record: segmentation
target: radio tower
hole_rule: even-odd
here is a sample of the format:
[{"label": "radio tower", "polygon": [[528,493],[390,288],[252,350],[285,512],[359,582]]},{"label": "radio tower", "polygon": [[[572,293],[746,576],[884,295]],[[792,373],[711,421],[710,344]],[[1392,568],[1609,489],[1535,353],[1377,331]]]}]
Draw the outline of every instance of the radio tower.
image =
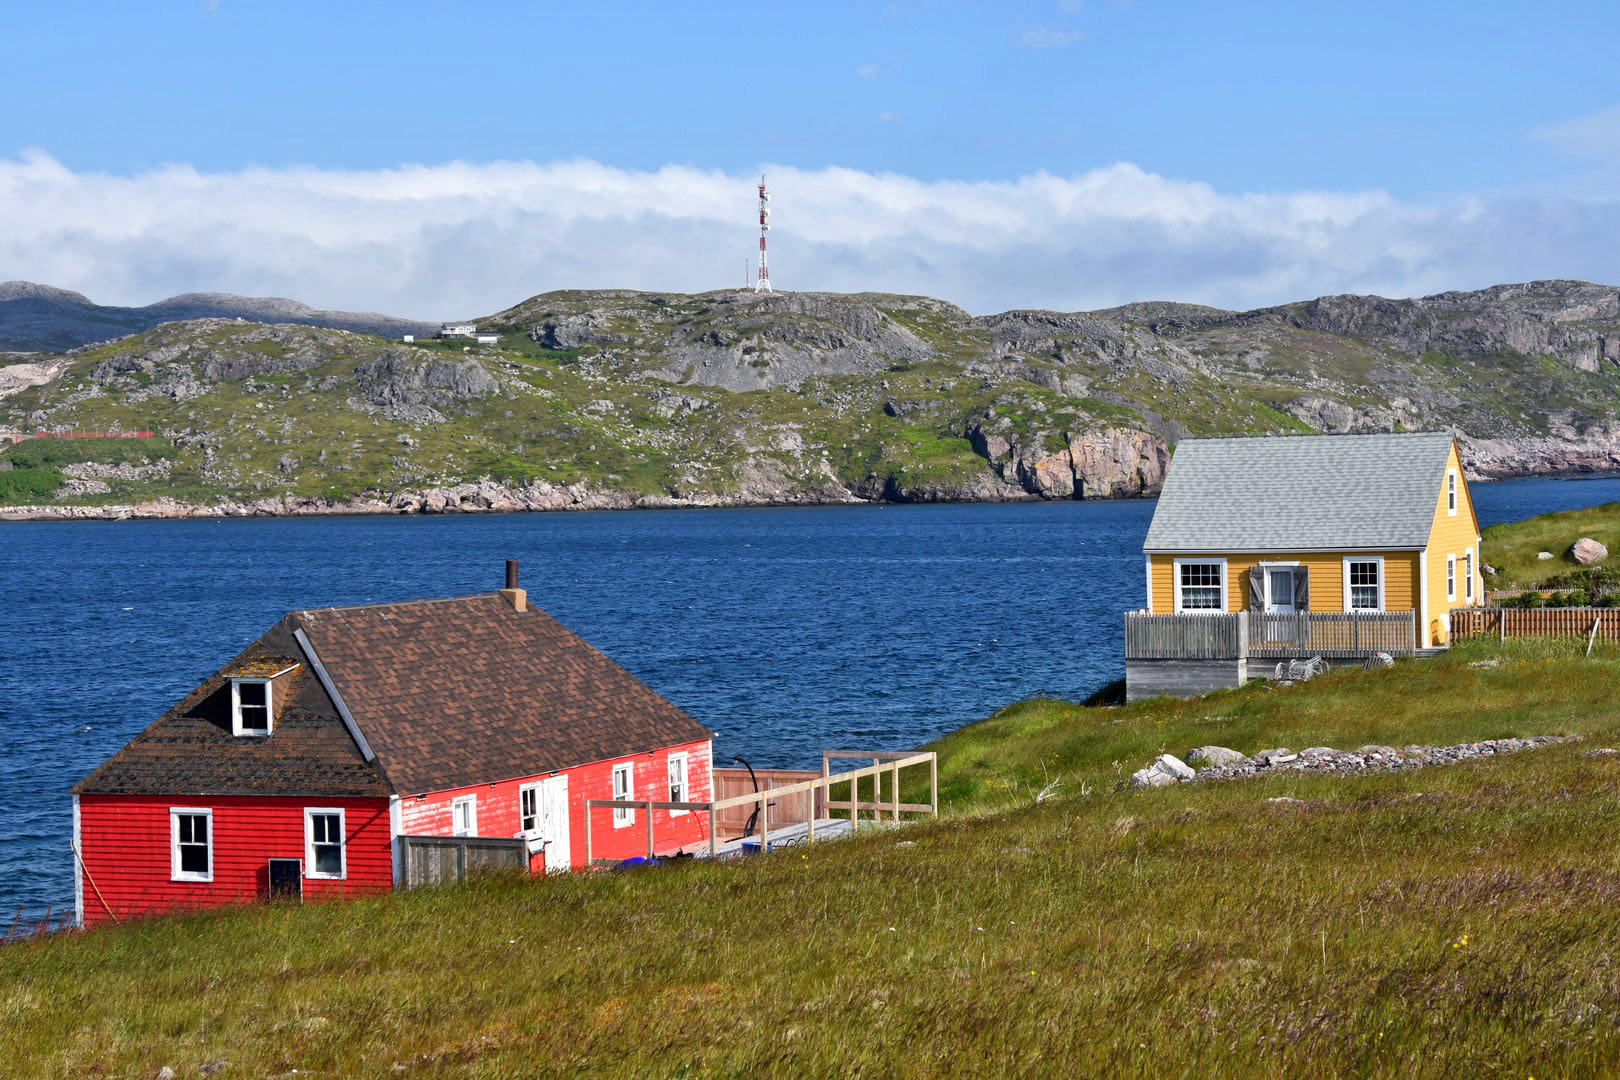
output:
[{"label": "radio tower", "polygon": [[772,292],[767,257],[767,240],[766,235],[770,228],[769,217],[771,212],[769,206],[770,195],[766,189],[765,178],[763,173],[758,187],[760,236],[759,247],[759,257],[754,288],[755,292]]}]

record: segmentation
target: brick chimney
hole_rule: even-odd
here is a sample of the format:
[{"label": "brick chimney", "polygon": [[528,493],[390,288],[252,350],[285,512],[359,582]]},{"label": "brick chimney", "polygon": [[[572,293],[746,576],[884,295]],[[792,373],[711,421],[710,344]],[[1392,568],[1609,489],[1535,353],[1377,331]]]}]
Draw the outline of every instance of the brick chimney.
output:
[{"label": "brick chimney", "polygon": [[499,595],[508,601],[513,607],[515,611],[522,612],[526,610],[526,592],[518,584],[518,560],[509,558],[506,562],[506,587],[498,591]]}]

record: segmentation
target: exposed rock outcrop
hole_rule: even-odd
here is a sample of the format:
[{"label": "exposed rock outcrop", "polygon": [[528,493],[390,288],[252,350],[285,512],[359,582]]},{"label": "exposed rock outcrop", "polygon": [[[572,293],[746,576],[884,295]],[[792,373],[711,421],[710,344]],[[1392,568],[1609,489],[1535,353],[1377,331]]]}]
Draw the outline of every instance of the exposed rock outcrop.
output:
[{"label": "exposed rock outcrop", "polygon": [[357,366],[354,372],[357,383],[366,401],[381,408],[390,417],[422,422],[438,419],[437,409],[456,406],[469,400],[500,393],[500,385],[479,362],[470,358],[457,361],[442,360],[423,350],[402,347],[387,350],[374,359]]}]

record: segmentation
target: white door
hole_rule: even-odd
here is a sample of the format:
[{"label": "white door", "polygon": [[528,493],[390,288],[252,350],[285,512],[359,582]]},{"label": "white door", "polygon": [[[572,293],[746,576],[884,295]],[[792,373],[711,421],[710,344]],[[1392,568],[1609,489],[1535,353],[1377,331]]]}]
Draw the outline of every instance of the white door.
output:
[{"label": "white door", "polygon": [[543,780],[539,787],[537,834],[545,843],[546,871],[550,872],[568,870],[570,866],[569,822],[566,774]]},{"label": "white door", "polygon": [[1294,568],[1278,568],[1274,567],[1267,570],[1268,593],[1267,612],[1294,612],[1298,610],[1295,604]]}]

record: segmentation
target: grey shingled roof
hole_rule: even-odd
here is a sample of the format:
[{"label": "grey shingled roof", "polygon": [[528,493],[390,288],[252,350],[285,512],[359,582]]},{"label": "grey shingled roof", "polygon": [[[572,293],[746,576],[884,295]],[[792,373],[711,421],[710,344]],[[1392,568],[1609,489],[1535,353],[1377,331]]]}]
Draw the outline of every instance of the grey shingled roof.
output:
[{"label": "grey shingled roof", "polygon": [[1442,488],[1452,436],[1445,432],[1390,434],[1231,438],[1183,440],[1177,447],[1144,544],[1144,551],[1221,552],[1420,548],[1426,544]]}]

